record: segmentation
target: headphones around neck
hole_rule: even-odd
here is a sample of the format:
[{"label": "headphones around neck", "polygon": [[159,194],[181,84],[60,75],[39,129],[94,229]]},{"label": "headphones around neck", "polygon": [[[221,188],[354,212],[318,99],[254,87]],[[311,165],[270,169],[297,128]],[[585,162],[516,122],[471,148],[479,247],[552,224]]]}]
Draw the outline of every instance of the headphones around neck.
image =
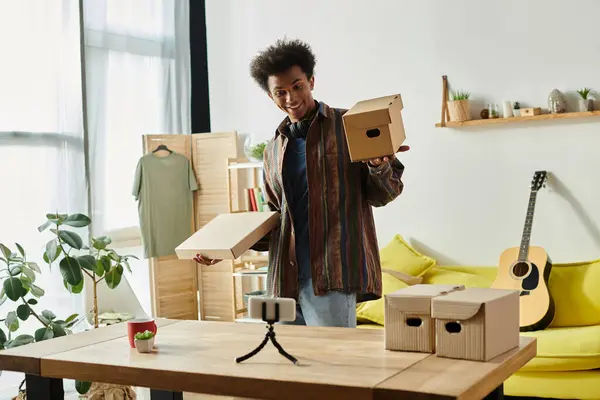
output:
[{"label": "headphones around neck", "polygon": [[311,121],[310,119],[306,119],[300,121],[294,122],[289,125],[289,132],[291,137],[296,138],[306,138],[306,136],[310,127]]}]

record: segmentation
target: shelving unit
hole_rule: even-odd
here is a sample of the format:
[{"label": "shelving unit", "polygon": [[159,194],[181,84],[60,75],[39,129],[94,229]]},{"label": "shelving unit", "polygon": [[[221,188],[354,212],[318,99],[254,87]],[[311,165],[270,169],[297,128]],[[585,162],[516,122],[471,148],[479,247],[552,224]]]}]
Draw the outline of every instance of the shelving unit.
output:
[{"label": "shelving unit", "polygon": [[542,121],[585,118],[600,117],[600,111],[580,112],[571,112],[556,114],[550,113],[532,116],[520,116],[505,118],[481,119],[477,119],[458,122],[450,121],[447,109],[448,91],[447,76],[443,76],[442,103],[442,109],[441,122],[435,124],[435,128],[457,128],[475,126],[482,126],[504,124],[533,122],[538,121]]}]

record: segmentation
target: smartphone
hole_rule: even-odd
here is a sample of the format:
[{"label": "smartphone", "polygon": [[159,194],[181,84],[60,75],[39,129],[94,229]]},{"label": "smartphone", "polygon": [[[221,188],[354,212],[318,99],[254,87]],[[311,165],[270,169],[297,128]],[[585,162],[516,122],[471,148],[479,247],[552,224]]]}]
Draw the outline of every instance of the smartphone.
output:
[{"label": "smartphone", "polygon": [[[296,318],[296,303],[295,299],[291,298],[260,296],[250,296],[248,300],[248,310],[249,318],[256,319],[260,319],[265,321],[284,322],[293,322]],[[278,320],[275,320],[276,310],[276,304],[279,308]],[[265,308],[265,315],[263,315],[263,304]]]}]

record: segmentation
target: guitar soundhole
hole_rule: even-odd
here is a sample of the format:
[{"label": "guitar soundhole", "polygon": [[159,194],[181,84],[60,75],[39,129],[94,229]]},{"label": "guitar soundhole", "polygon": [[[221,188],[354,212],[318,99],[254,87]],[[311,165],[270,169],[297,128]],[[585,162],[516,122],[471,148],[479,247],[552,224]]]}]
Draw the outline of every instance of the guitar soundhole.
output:
[{"label": "guitar soundhole", "polygon": [[406,324],[411,327],[417,327],[421,326],[422,322],[421,318],[410,317],[412,318],[406,318]]},{"label": "guitar soundhole", "polygon": [[448,333],[458,333],[462,330],[461,325],[459,322],[447,322],[445,325],[445,329],[446,329]]},{"label": "guitar soundhole", "polygon": [[514,265],[513,270],[513,274],[517,277],[522,277],[526,275],[527,274],[529,270],[529,266],[527,263],[523,262],[519,262]]}]

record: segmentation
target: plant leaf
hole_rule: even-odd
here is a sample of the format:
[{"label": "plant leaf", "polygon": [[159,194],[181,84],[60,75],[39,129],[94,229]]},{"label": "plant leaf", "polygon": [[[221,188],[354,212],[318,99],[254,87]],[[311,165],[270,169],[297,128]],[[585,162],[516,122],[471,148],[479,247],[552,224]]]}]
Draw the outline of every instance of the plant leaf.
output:
[{"label": "plant leaf", "polygon": [[26,264],[29,268],[38,273],[41,273],[41,270],[37,263],[33,262],[27,262]]},{"label": "plant leaf", "polygon": [[91,382],[83,381],[76,380],[75,385],[76,389],[79,394],[86,394],[89,390],[91,386]]},{"label": "plant leaf", "polygon": [[124,262],[123,263],[126,267],[129,273],[132,273],[132,271],[129,263],[127,259],[126,259],[122,261]]},{"label": "plant leaf", "polygon": [[20,265],[17,265],[10,267],[9,272],[11,276],[17,276],[22,273],[22,268]]},{"label": "plant leaf", "polygon": [[10,249],[6,246],[4,244],[0,243],[0,249],[8,261],[10,258],[12,253]]},{"label": "plant leaf", "polygon": [[44,327],[35,331],[35,340],[38,342],[46,340],[51,339],[54,337],[54,333],[51,327]]},{"label": "plant leaf", "polygon": [[[117,287],[121,281],[122,273],[120,274],[117,269],[118,268],[114,268],[107,272],[105,278],[107,285],[110,289],[113,289]],[[121,269],[122,271],[122,266]]]},{"label": "plant leaf", "polygon": [[56,239],[51,239],[46,245],[46,250],[45,254],[47,258],[44,260],[48,263],[55,261],[59,254],[59,250]]},{"label": "plant leaf", "polygon": [[84,283],[84,279],[82,279],[79,284],[74,286],[70,284],[65,280],[63,280],[64,285],[65,287],[70,293],[77,294],[81,293],[83,289]]},{"label": "plant leaf", "polygon": [[26,266],[22,266],[22,271],[25,276],[32,282],[34,282],[36,278],[35,272],[33,270]]},{"label": "plant leaf", "polygon": [[22,321],[26,321],[29,318],[30,314],[30,310],[29,306],[25,304],[22,304],[18,306],[16,311],[17,315]]},{"label": "plant leaf", "polygon": [[35,299],[30,299],[26,302],[31,305],[35,305],[39,302]]},{"label": "plant leaf", "polygon": [[64,225],[67,225],[73,227],[83,227],[87,226],[91,223],[91,219],[87,216],[83,214],[72,214],[67,217],[63,222]]},{"label": "plant leaf", "polygon": [[71,315],[64,321],[68,323],[76,319],[78,315],[78,313],[77,315],[76,313]]},{"label": "plant leaf", "polygon": [[[43,289],[33,284],[29,286],[31,287],[30,288],[32,295],[38,298],[44,296],[45,292]],[[32,298],[31,300],[33,300]]]},{"label": "plant leaf", "polygon": [[5,333],[0,327],[0,344],[4,345],[4,344],[7,340],[7,338]]},{"label": "plant leaf", "polygon": [[25,295],[26,291],[20,279],[12,277],[13,278],[6,279],[3,284],[3,287],[7,297],[13,301],[17,301],[20,297]]},{"label": "plant leaf", "polygon": [[5,323],[10,332],[14,332],[18,330],[19,326],[19,321],[16,312],[12,311],[7,314],[6,318]]},{"label": "plant leaf", "polygon": [[35,340],[33,336],[24,334],[18,336],[14,339],[9,342],[11,343],[7,343],[6,347],[8,348],[12,348],[21,346],[26,345],[31,343]]},{"label": "plant leaf", "polygon": [[56,316],[52,311],[48,310],[43,310],[41,314],[43,316],[48,320],[51,321],[55,319],[56,317]]},{"label": "plant leaf", "polygon": [[85,255],[77,257],[78,262],[81,267],[90,271],[95,271],[96,264],[96,260],[93,256],[89,255]]},{"label": "plant leaf", "polygon": [[58,235],[62,241],[63,240],[66,243],[72,248],[80,250],[83,245],[83,242],[81,238],[77,233],[70,231],[65,230],[61,230]]},{"label": "plant leaf", "polygon": [[56,323],[51,323],[50,327],[51,326],[54,333],[54,337],[59,337],[67,335],[63,327]]},{"label": "plant leaf", "polygon": [[60,262],[59,267],[64,280],[73,286],[77,286],[83,279],[83,277],[80,266],[75,258],[69,256],[65,256]]},{"label": "plant leaf", "polygon": [[23,248],[19,243],[15,243],[18,250],[21,255],[21,256],[25,258],[25,252]]},{"label": "plant leaf", "polygon": [[42,232],[48,228],[52,223],[52,221],[49,221],[49,220],[45,222],[37,228],[39,232]]}]

